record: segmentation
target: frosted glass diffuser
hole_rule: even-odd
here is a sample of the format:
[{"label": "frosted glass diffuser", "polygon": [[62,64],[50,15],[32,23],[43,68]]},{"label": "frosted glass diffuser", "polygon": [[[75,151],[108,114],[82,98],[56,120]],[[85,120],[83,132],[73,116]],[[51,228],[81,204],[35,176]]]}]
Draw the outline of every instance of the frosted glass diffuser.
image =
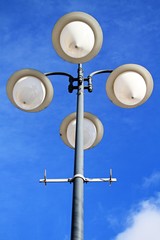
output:
[{"label": "frosted glass diffuser", "polygon": [[7,85],[7,93],[10,100],[16,107],[24,111],[31,112],[37,112],[42,110],[47,107],[50,103],[53,97],[53,88],[51,83],[49,79],[42,73],[36,70],[32,69],[24,69],[14,73],[9,79]]},{"label": "frosted glass diffuser", "polygon": [[147,69],[142,66],[135,64],[125,64],[115,69],[110,75],[107,80],[106,85],[106,91],[108,96],[113,103],[121,107],[126,108],[131,108],[139,106],[145,102],[150,96],[152,92],[153,88],[153,80],[151,75]]},{"label": "frosted glass diffuser", "polygon": [[[104,130],[103,131],[103,126],[100,120],[94,115],[90,113],[86,112],[84,113],[83,130],[83,145],[84,150],[90,149],[91,148],[97,145],[101,140],[102,139]],[[76,113],[72,113],[64,119],[61,125],[60,130],[60,135],[65,144],[72,148],[75,148],[75,142],[76,122]]]},{"label": "frosted glass diffuser", "polygon": [[65,60],[72,63],[78,63],[78,64],[86,62],[90,60],[97,55],[101,48],[103,40],[103,35],[102,30],[97,20],[88,14],[83,12],[74,12],[67,14],[60,18],[55,25],[52,32],[52,42],[55,49],[58,55]]}]

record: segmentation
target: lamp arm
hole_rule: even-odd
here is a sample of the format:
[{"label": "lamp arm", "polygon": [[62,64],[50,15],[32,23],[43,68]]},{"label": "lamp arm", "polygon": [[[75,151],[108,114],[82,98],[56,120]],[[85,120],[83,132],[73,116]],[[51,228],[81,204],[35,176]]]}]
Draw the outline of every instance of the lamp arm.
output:
[{"label": "lamp arm", "polygon": [[77,89],[77,86],[73,86],[73,82],[78,80],[76,79],[78,78],[75,78],[71,75],[65,72],[47,72],[49,73],[44,73],[45,76],[51,76],[56,75],[67,76],[69,78],[69,82],[68,89],[69,93],[72,93],[74,89]]},{"label": "lamp arm", "polygon": [[[65,72],[47,72],[49,73],[44,73],[45,76],[47,76],[60,75],[69,77],[69,84],[68,89],[69,93],[72,93],[74,89],[79,89],[77,88],[79,87],[72,84],[76,81],[77,83],[78,79],[73,77],[72,75]],[[88,82],[88,86],[84,86],[84,89],[88,89],[89,92],[92,92],[93,89],[92,84],[92,77],[95,75],[103,73],[110,73],[114,70],[110,70],[104,69],[106,70],[99,70],[95,71],[90,74],[89,74],[87,78],[83,78],[85,79],[83,80]]]},{"label": "lamp arm", "polygon": [[88,75],[88,77],[84,80],[88,81],[88,91],[91,92],[93,91],[92,81],[92,77],[95,75],[103,73],[110,73],[114,71],[112,70],[99,70],[95,71]]},{"label": "lamp arm", "polygon": [[46,76],[59,75],[66,76],[70,78],[75,78],[73,76],[67,73],[63,72],[47,72],[49,73],[44,73],[45,77]]},{"label": "lamp arm", "polygon": [[113,72],[113,70],[109,70],[105,69],[107,70],[101,70],[95,71],[90,74],[89,74],[88,78],[91,78],[95,75],[103,73],[109,73]]}]

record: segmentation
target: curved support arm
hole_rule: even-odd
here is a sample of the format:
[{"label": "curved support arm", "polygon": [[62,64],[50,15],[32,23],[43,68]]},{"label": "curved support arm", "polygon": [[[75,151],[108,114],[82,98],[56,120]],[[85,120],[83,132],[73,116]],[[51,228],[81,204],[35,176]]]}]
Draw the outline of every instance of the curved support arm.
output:
[{"label": "curved support arm", "polygon": [[94,72],[93,72],[90,74],[89,74],[88,78],[91,78],[95,75],[103,73],[110,73],[114,71],[112,70],[99,70]]},{"label": "curved support arm", "polygon": [[73,76],[67,73],[63,72],[47,72],[49,73],[44,73],[45,77],[46,76],[59,75],[66,76],[70,78],[75,78]]},{"label": "curved support arm", "polygon": [[114,71],[112,70],[97,70],[99,71],[92,72],[92,73],[88,75],[87,79],[88,83],[88,91],[91,92],[93,91],[92,81],[92,77],[95,75],[103,73],[110,73]]},{"label": "curved support arm", "polygon": [[[67,73],[63,72],[47,72],[49,73],[44,73],[45,76],[59,75],[66,76],[73,79],[75,78],[71,75]],[[95,75],[103,73],[110,73],[114,71],[112,70],[99,70],[94,72],[93,72],[90,74],[89,74],[88,78],[91,78]]]},{"label": "curved support arm", "polygon": [[[69,83],[70,83],[68,87],[69,94],[70,93],[72,93],[74,89],[77,89],[78,87],[79,86],[75,86],[74,87],[73,82],[78,81],[78,78],[74,78],[72,75],[65,72],[47,72],[49,73],[44,73],[45,76],[49,76],[58,75],[65,76],[69,77]],[[85,79],[83,80],[88,82],[88,86],[85,86],[84,89],[88,89],[89,92],[92,92],[93,89],[92,84],[92,77],[95,75],[103,73],[110,73],[114,70],[99,70],[94,72],[93,72],[89,74],[87,78],[83,78]]]}]

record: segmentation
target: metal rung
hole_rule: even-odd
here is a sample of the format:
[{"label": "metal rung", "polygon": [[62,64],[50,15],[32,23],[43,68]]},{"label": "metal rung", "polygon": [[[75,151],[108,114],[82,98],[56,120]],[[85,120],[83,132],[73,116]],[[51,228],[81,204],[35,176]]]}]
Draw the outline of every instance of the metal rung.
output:
[{"label": "metal rung", "polygon": [[88,182],[108,182],[113,183],[111,182],[115,182],[118,180],[115,178],[85,178],[85,182],[87,183]]}]

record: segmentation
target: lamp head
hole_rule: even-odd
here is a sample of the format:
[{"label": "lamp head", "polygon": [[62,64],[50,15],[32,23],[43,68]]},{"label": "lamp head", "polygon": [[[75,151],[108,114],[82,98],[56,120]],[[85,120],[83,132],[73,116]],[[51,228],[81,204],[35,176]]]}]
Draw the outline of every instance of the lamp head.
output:
[{"label": "lamp head", "polygon": [[42,73],[36,70],[32,69],[24,69],[14,73],[9,79],[7,85],[7,94],[11,102],[18,108],[24,111],[31,112],[37,112],[42,110],[48,106],[52,99],[53,95],[53,88],[51,83],[47,77]]},{"label": "lamp head", "polygon": [[108,96],[113,103],[121,107],[126,108],[131,108],[136,107],[144,103],[150,96],[152,92],[153,88],[153,80],[151,75],[147,69],[139,65],[135,64],[126,64],[117,68],[112,72],[107,80],[106,87],[106,91]]},{"label": "lamp head", "polygon": [[[103,132],[104,132],[102,123],[101,122],[97,117],[90,113],[86,112],[84,114],[83,130],[84,129],[83,133],[84,139],[83,137],[84,149],[85,150],[89,149],[97,145],[101,140],[103,136]],[[68,115],[63,121],[60,128],[60,135],[65,144],[72,148],[75,148],[75,142],[76,122],[76,113],[71,113],[73,114]]]},{"label": "lamp head", "polygon": [[96,19],[89,15],[83,12],[73,12],[68,14],[67,14],[58,20],[53,29],[52,34],[52,39],[53,45],[56,51],[60,57],[69,62],[74,63],[83,63],[88,61],[98,54],[101,48],[103,39],[103,34],[100,26]]}]

